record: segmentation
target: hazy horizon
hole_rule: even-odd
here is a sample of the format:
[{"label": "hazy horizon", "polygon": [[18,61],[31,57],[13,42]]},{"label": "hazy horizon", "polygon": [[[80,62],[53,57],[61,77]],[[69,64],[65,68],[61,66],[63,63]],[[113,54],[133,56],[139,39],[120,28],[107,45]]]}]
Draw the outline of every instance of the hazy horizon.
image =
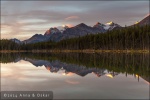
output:
[{"label": "hazy horizon", "polygon": [[90,26],[92,26],[99,22],[104,24],[108,22],[112,21],[122,26],[128,25],[127,26],[134,24],[137,21],[139,21],[143,19],[148,13],[149,15],[149,1],[1,1],[1,38],[11,39],[12,38],[17,38],[21,40],[24,40],[31,37],[33,35],[37,33],[38,34],[44,34],[46,30],[47,30],[51,27],[56,27],[65,25],[74,26],[81,23],[84,23]]}]

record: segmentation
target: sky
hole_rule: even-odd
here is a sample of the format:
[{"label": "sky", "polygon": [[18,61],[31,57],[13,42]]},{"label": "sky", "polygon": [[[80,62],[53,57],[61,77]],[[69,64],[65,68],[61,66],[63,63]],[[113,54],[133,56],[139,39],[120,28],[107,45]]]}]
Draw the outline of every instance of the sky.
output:
[{"label": "sky", "polygon": [[71,27],[81,23],[85,23],[89,26],[93,26],[94,25],[98,22],[105,24],[106,23],[112,21],[122,26],[129,25],[131,25],[138,21],[142,20],[145,16],[149,14],[149,2],[148,0],[134,1],[130,1],[126,0],[124,1],[118,0],[120,1],[1,1],[1,37],[2,39],[6,39],[17,38],[21,40],[24,40],[29,38],[35,34],[44,34],[49,28],[53,27],[57,27],[66,25]]}]

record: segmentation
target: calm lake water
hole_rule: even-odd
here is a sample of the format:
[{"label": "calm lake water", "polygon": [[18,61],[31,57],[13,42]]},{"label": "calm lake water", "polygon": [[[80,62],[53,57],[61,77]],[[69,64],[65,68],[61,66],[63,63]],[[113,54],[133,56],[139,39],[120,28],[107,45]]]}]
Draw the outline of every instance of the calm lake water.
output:
[{"label": "calm lake water", "polygon": [[104,53],[94,54],[72,53],[61,53],[56,54],[44,53],[11,53],[7,54],[0,54],[1,58],[1,90],[4,91],[44,91],[48,90],[49,91],[53,91],[54,99],[149,99],[149,89],[150,83],[149,75],[150,71],[149,66],[149,54],[128,54]]}]

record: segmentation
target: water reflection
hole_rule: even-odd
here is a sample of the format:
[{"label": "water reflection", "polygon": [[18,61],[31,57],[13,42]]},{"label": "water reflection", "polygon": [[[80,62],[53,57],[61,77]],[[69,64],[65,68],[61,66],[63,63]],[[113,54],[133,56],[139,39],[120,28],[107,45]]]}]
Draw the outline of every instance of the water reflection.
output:
[{"label": "water reflection", "polygon": [[148,81],[150,82],[149,77],[148,79],[150,70],[149,67],[149,54],[129,54],[105,53],[93,54],[73,53],[62,53],[54,54],[48,53],[50,54],[44,53],[6,53],[0,55],[1,57],[1,63],[3,63],[18,62],[22,60],[30,62],[32,64],[37,67],[44,66],[45,66],[46,69],[53,73],[57,73],[58,71],[62,70],[66,71],[61,75],[67,75],[76,74],[83,77],[90,73],[94,73],[97,77],[103,76],[103,75],[107,74],[106,76],[113,78],[115,76],[119,74],[117,73],[123,73],[127,75],[130,74],[136,76],[140,76],[144,78]]},{"label": "water reflection", "polygon": [[46,53],[48,54],[42,53],[8,53],[10,54],[4,53],[6,54],[0,54],[1,58],[1,70],[2,90],[34,90],[38,91],[43,90],[50,90],[54,92],[55,99],[73,99],[71,98],[78,99],[113,99],[111,98],[117,99],[121,98],[128,99],[134,99],[138,98],[145,99],[149,98],[149,71],[150,73],[149,66],[149,54],[125,54],[107,53],[93,54],[71,53],[60,53],[56,54]]}]

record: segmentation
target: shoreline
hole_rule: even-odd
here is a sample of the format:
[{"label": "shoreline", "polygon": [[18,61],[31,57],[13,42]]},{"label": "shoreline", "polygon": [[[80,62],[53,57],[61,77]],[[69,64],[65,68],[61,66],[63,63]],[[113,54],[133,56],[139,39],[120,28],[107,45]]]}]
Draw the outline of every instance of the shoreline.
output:
[{"label": "shoreline", "polygon": [[21,53],[25,52],[40,53],[51,53],[49,52],[54,53],[52,52],[57,53],[149,53],[149,50],[89,50],[91,49],[87,50],[89,49],[83,50],[61,50],[55,49],[57,50],[28,50],[30,51],[24,50],[4,50],[0,51],[0,53]]}]

